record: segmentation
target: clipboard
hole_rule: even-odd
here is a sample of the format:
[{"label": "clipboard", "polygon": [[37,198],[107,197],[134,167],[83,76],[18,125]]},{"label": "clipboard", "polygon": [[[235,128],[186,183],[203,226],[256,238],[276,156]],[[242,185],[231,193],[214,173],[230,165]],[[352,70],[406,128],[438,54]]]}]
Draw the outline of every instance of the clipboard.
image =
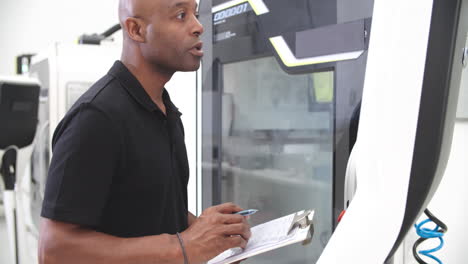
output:
[{"label": "clipboard", "polygon": [[304,245],[310,244],[313,234],[313,222],[314,210],[303,210],[289,215],[278,218],[251,228],[252,235],[245,249],[237,248],[230,249],[225,251],[208,262],[207,264],[227,264],[255,256],[259,254],[300,242]]}]

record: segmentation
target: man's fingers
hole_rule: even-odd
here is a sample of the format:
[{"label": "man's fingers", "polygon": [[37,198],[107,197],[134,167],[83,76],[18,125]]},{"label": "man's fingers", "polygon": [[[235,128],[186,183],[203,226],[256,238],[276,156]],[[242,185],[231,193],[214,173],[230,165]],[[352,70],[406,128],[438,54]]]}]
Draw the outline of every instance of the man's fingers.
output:
[{"label": "man's fingers", "polygon": [[233,224],[242,223],[246,222],[245,217],[240,215],[232,214],[220,214],[218,220],[219,218],[220,223],[225,224]]},{"label": "man's fingers", "polygon": [[230,225],[226,225],[224,228],[223,233],[224,235],[233,236],[242,236],[243,238],[244,239],[248,241],[251,236],[250,226],[243,224],[232,224]]},{"label": "man's fingers", "polygon": [[237,247],[241,247],[239,248],[245,249],[247,244],[247,240],[246,240],[241,236],[231,236],[226,238],[228,246],[229,247],[225,249],[227,249]]},{"label": "man's fingers", "polygon": [[225,204],[221,204],[213,207],[220,213],[227,214],[231,214],[237,212],[244,210],[243,209],[237,205],[233,203],[223,203]]}]

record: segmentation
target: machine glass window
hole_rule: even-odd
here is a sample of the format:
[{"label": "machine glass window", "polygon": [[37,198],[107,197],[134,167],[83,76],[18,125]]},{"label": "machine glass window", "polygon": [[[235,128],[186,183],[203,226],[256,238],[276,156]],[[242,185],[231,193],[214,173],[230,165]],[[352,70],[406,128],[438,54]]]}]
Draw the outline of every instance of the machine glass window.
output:
[{"label": "machine glass window", "polygon": [[225,202],[234,202],[244,208],[260,209],[250,220],[253,226],[303,209],[315,209],[314,223],[315,231],[312,243],[308,246],[294,245],[258,256],[250,263],[314,263],[319,257],[337,224],[337,217],[345,207],[344,197],[344,177],[350,150],[354,144],[365,70],[373,4],[372,0],[359,0],[350,4],[345,0],[275,0],[263,1],[268,9],[250,6],[251,1],[237,1],[213,0],[211,17],[201,17],[202,23],[212,29],[205,31],[202,83],[202,145],[200,150],[202,159],[202,208]]},{"label": "machine glass window", "polygon": [[[318,220],[314,227],[316,233],[321,235],[317,236],[309,252],[302,251],[300,246],[288,249],[287,257],[290,262],[293,255],[299,261],[305,258],[315,258],[314,252],[320,252],[331,234],[332,221],[333,159],[333,71],[295,75],[288,75],[279,66],[273,57],[264,58],[227,64],[223,67],[224,89],[222,96],[222,135],[221,198],[222,202],[233,201],[248,208],[259,208],[260,212],[251,219],[253,225],[262,223],[278,217],[306,208],[313,208]],[[270,257],[282,257],[281,253],[274,252]],[[272,261],[264,257],[265,262]]]}]

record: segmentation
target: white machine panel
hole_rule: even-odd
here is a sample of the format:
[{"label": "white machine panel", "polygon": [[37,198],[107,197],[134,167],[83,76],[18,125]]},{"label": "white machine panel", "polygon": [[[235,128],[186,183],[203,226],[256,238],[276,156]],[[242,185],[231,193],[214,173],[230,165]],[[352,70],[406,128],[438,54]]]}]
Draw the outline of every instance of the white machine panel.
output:
[{"label": "white machine panel", "polygon": [[[405,210],[418,117],[424,70],[427,46],[432,12],[432,1],[376,0],[374,6],[373,24],[362,104],[358,138],[359,146],[357,157],[356,172],[358,184],[355,197],[324,251],[318,263],[383,263],[394,244],[401,226]],[[380,225],[385,218],[385,227]],[[413,18],[418,13],[418,19]]]}]

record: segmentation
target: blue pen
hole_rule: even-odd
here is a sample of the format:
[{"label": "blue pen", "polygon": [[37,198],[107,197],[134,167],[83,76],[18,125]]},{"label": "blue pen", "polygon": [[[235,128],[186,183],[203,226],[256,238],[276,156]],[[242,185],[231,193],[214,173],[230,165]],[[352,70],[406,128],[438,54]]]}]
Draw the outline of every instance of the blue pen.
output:
[{"label": "blue pen", "polygon": [[239,214],[243,216],[247,216],[255,214],[255,213],[259,211],[256,209],[249,209],[241,211],[234,213],[235,214]]}]

